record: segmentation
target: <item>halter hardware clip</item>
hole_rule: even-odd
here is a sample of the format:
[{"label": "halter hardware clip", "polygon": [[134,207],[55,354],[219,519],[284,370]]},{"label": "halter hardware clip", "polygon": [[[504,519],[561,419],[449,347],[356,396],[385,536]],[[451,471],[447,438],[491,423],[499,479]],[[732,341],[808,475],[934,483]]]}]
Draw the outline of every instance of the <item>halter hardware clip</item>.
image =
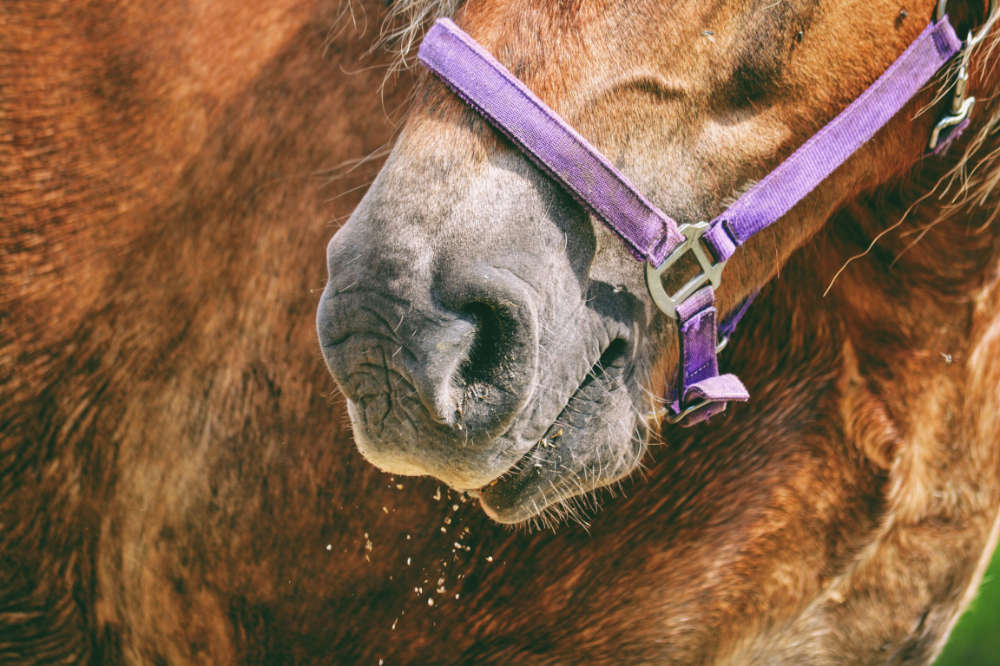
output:
[{"label": "halter hardware clip", "polygon": [[[996,0],[991,0],[987,21],[976,35],[970,30],[959,54],[960,60],[953,91],[950,112],[941,119],[933,129],[929,143],[929,150],[934,151],[948,136],[948,130],[967,121],[977,98],[966,95],[969,79],[969,66],[973,49],[984,40],[996,21],[1000,18],[1000,3]],[[939,0],[937,12],[937,21],[941,20],[946,16],[948,0]]]},{"label": "halter hardware clip", "polygon": [[[678,230],[687,239],[679,246],[657,267],[648,262],[645,267],[646,284],[653,301],[662,312],[676,319],[679,317],[675,309],[702,287],[709,283],[716,289],[721,282],[721,277],[726,261],[715,262],[701,239],[711,226],[706,222],[679,225]],[[668,293],[664,287],[662,278],[664,274],[688,252],[692,252],[698,264],[700,272],[690,279],[674,293]]]},{"label": "halter hardware clip", "polygon": [[961,59],[954,87],[950,112],[941,119],[932,130],[929,145],[929,150],[933,151],[940,145],[942,138],[947,136],[947,130],[963,123],[968,119],[974,106],[976,98],[972,96],[966,96],[969,78],[968,68],[971,52],[970,43],[972,39],[971,32],[960,54]]}]

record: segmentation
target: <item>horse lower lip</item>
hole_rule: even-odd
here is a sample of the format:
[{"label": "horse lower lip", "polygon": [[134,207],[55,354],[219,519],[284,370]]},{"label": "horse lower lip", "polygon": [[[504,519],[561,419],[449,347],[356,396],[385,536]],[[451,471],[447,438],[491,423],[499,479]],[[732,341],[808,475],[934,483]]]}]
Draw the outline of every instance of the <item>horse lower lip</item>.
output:
[{"label": "horse lower lip", "polygon": [[478,490],[477,496],[484,511],[492,519],[503,523],[519,522],[530,517],[538,510],[525,512],[526,507],[518,497],[538,484],[564,473],[564,462],[554,462],[554,456],[558,457],[560,448],[578,446],[581,439],[586,439],[588,430],[573,425],[572,420],[563,418],[567,410],[586,393],[593,397],[592,391],[597,388],[603,396],[609,389],[607,382],[610,377],[616,385],[622,381],[626,370],[625,356],[626,344],[624,340],[613,340],[604,351],[599,359],[570,396],[560,412],[539,440],[505,472]]}]

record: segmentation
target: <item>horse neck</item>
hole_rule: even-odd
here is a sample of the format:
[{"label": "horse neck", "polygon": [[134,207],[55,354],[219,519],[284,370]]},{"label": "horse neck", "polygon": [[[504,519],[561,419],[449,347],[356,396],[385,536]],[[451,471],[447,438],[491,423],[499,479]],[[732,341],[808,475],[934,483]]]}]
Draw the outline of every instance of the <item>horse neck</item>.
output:
[{"label": "horse neck", "polygon": [[[999,194],[994,187],[1000,168],[995,138],[988,144],[990,127],[1000,121],[1000,105],[994,104],[988,125],[965,141],[970,148],[945,159],[928,158],[914,168],[906,178],[856,200],[837,213],[798,259],[804,279],[778,288],[787,292],[790,317],[807,308],[841,347],[842,381],[859,392],[855,409],[844,412],[845,421],[868,418],[875,409],[893,433],[867,453],[881,467],[891,466],[899,444],[932,433],[952,442],[963,414],[969,422],[1000,433],[1000,423],[980,409],[995,413],[999,401],[985,360],[1000,353],[1000,244],[990,228],[997,215]],[[974,177],[964,180],[956,176],[976,166]],[[955,455],[955,451],[925,451],[926,455]]]}]

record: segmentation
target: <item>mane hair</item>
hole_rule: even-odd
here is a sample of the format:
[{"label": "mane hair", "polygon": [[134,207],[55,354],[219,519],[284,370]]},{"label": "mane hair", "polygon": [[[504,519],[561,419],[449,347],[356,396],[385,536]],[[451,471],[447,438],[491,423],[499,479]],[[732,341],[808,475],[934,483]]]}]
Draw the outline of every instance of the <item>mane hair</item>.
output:
[{"label": "mane hair", "polygon": [[393,61],[389,73],[407,68],[412,64],[411,56],[423,35],[432,23],[439,18],[453,16],[465,0],[391,0],[390,8],[381,25],[379,37],[373,48],[386,48],[393,53]]},{"label": "mane hair", "polygon": [[[980,79],[983,84],[977,104],[981,106],[980,113],[973,115],[973,124],[979,128],[965,146],[963,153],[955,164],[938,184],[941,190],[940,197],[947,202],[942,211],[944,220],[971,208],[982,208],[986,213],[982,226],[983,230],[997,221],[1000,209],[996,204],[1000,190],[1000,114],[1000,94],[996,91],[1000,78],[1000,21],[994,27],[989,39],[978,47],[982,54],[978,61],[978,67],[982,69]],[[973,75],[977,64],[973,59]]]}]

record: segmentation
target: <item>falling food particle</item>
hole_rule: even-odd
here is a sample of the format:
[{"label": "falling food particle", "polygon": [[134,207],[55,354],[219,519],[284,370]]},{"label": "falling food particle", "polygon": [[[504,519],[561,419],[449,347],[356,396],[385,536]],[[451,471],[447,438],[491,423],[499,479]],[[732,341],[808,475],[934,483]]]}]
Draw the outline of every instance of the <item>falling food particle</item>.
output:
[{"label": "falling food particle", "polygon": [[431,597],[429,597],[427,601],[429,607],[434,605],[434,599]]},{"label": "falling food particle", "polygon": [[389,512],[387,508],[388,507],[382,506],[382,509],[383,513],[388,514]]},{"label": "falling food particle", "polygon": [[442,533],[446,533],[446,529],[443,525],[440,529],[440,530]]},{"label": "falling food particle", "polygon": [[452,506],[452,510],[456,513],[459,509],[459,505],[457,504],[453,504]]},{"label": "falling food particle", "polygon": [[494,559],[492,556],[487,556],[486,558],[487,562],[493,563]]},{"label": "falling food particle", "polygon": [[396,618],[393,623],[391,627],[391,630],[395,631],[397,627],[398,623],[398,618]]},{"label": "falling food particle", "polygon": [[406,534],[405,536],[406,540],[411,540],[411,536],[410,534]]},{"label": "falling food particle", "polygon": [[379,666],[383,666],[384,662],[384,660],[380,658],[378,664],[379,662]]},{"label": "falling food particle", "polygon": [[328,551],[332,551],[332,544],[327,544],[326,546],[326,550]]},{"label": "falling food particle", "polygon": [[457,601],[460,597],[460,594],[456,593],[454,596],[454,597]]},{"label": "falling food particle", "polygon": [[409,566],[411,565],[411,559],[409,556],[406,561],[406,565]]},{"label": "falling food particle", "polygon": [[444,522],[446,525],[450,525],[452,521],[450,517],[445,517]]},{"label": "falling food particle", "polygon": [[397,490],[402,490],[404,489],[404,485],[400,483],[397,483],[395,487],[396,487]]}]

